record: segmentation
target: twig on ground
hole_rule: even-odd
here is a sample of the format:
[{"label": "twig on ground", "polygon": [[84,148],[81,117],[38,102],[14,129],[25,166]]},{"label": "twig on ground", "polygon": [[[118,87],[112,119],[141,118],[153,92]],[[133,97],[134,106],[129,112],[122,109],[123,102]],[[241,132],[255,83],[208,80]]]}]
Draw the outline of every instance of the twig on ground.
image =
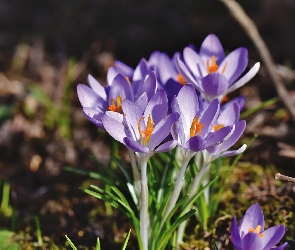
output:
[{"label": "twig on ground", "polygon": [[272,81],[281,100],[285,105],[291,115],[293,120],[295,121],[295,114],[294,103],[290,97],[290,96],[284,85],[284,83],[281,79],[277,73],[276,67],[270,53],[265,43],[261,37],[255,24],[249,17],[238,3],[234,0],[220,0],[229,10],[231,14],[238,23],[243,27],[247,34],[251,39],[256,47],[260,55],[263,62],[264,63]]}]

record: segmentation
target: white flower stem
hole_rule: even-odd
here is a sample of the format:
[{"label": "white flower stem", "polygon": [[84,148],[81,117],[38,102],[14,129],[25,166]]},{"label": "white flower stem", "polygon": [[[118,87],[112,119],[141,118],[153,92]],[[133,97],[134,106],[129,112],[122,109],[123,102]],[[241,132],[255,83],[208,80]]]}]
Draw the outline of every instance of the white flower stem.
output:
[{"label": "white flower stem", "polygon": [[145,158],[141,158],[140,171],[141,169],[141,185],[140,206],[140,232],[143,248],[143,250],[148,250],[148,241],[149,231],[148,233],[149,228],[149,224],[148,203],[148,194],[147,173],[147,159]]},{"label": "white flower stem", "polygon": [[140,197],[141,190],[140,181],[140,173],[138,169],[134,153],[134,151],[132,151],[132,150],[128,148],[129,155],[131,164],[132,170],[134,181],[135,188],[137,193],[138,197]]},{"label": "white flower stem", "polygon": [[178,174],[174,188],[173,193],[171,194],[169,202],[166,208],[164,216],[161,222],[160,231],[169,214],[174,207],[175,206],[180,194],[182,188],[185,172],[188,164],[193,155],[189,155],[189,156],[184,157],[181,168]]},{"label": "white flower stem", "polygon": [[[193,181],[192,185],[190,189],[189,195],[187,199],[187,203],[188,202],[193,198],[196,193],[198,187],[203,176],[210,168],[210,164],[204,164],[196,175]],[[176,242],[177,249],[180,249],[180,244],[183,240],[183,235],[186,227],[187,221],[185,221],[179,225],[178,230]],[[190,211],[190,210],[192,206],[191,204],[190,206],[186,207],[187,208],[183,210],[182,213],[185,214]]]}]

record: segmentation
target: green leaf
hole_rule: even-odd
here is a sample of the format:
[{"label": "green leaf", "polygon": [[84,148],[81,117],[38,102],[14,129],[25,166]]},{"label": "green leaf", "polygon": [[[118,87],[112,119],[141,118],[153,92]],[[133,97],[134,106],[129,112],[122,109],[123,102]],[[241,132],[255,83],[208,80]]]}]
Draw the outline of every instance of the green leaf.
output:
[{"label": "green leaf", "polygon": [[214,239],[212,239],[212,242],[213,250],[218,250],[216,243]]},{"label": "green leaf", "polygon": [[97,239],[96,250],[101,250],[100,241],[98,237]]},{"label": "green leaf", "polygon": [[77,249],[70,239],[69,239],[67,235],[65,235],[66,238],[69,244],[72,248],[73,250],[77,250]]},{"label": "green leaf", "polygon": [[20,249],[20,245],[18,243],[14,242],[12,238],[14,234],[13,232],[6,230],[0,230],[0,249],[7,250],[18,250]]},{"label": "green leaf", "polygon": [[122,250],[125,250],[127,246],[130,236],[131,232],[131,228],[125,238],[122,248]]}]

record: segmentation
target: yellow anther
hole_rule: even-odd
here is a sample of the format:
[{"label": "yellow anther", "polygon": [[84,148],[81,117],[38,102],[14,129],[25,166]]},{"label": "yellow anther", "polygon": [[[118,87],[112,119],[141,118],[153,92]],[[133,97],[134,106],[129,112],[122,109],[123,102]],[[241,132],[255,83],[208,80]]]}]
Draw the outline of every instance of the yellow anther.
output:
[{"label": "yellow anther", "polygon": [[224,125],[222,124],[218,125],[214,125],[213,127],[215,132],[224,127]]},{"label": "yellow anther", "polygon": [[207,66],[208,74],[216,72],[218,70],[218,66],[216,62],[216,58],[213,54],[212,56],[212,63],[210,66],[209,62],[210,60],[207,61]]},{"label": "yellow anther", "polygon": [[181,85],[185,85],[187,82],[181,74],[178,74],[176,77],[177,82],[181,84]]},{"label": "yellow anther", "polygon": [[249,228],[249,233],[257,233],[260,239],[261,238],[264,236],[264,233],[260,233],[260,232],[262,228],[261,224],[260,226],[259,224],[256,228],[257,229],[251,228],[253,227]]},{"label": "yellow anther", "polygon": [[141,144],[146,145],[147,145],[149,141],[153,131],[154,127],[154,122],[149,114],[147,123],[146,128],[145,130],[141,130],[140,124],[143,119],[144,121],[144,117],[140,118],[138,124],[138,129],[140,137],[140,140]]},{"label": "yellow anther", "polygon": [[125,78],[130,85],[131,83],[130,78],[127,76]]},{"label": "yellow anther", "polygon": [[204,125],[200,123],[200,118],[194,117],[194,118],[191,125],[190,130],[190,136],[191,138],[195,136],[196,136],[196,134],[200,135],[201,131],[204,126]]},{"label": "yellow anther", "polygon": [[122,108],[122,103],[123,99],[121,95],[119,96],[117,96],[116,99],[116,104],[113,97],[112,99],[111,97],[111,105],[109,105],[108,110],[111,111],[117,112],[122,114],[123,113]]}]

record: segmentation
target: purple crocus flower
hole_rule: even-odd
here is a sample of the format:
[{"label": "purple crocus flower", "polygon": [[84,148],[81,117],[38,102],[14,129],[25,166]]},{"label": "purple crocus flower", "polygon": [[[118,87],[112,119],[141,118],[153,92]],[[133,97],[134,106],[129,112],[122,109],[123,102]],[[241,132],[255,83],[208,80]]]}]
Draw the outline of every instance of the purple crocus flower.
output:
[{"label": "purple crocus flower", "polygon": [[105,130],[115,139],[124,144],[140,156],[149,157],[155,152],[159,152],[168,151],[176,146],[176,141],[172,140],[164,143],[160,145],[163,141],[170,133],[172,125],[177,121],[179,116],[178,113],[173,113],[167,116],[168,106],[168,102],[166,94],[163,90],[158,90],[144,109],[144,105],[137,105],[126,98],[122,103],[122,107],[124,116],[116,116],[111,112],[106,112],[106,114],[102,120]]},{"label": "purple crocus flower", "polygon": [[249,208],[242,219],[239,226],[237,221],[235,217],[233,218],[231,228],[231,240],[236,250],[247,250],[251,249],[260,250],[268,250],[272,249],[281,250],[286,248],[287,243],[275,248],[273,248],[281,239],[285,232],[285,227],[282,225],[274,226],[264,231],[264,218],[263,213],[258,203],[256,203]]},{"label": "purple crocus flower", "polygon": [[243,152],[246,148],[246,144],[242,145],[239,149],[230,151],[226,151],[237,142],[243,133],[246,127],[246,122],[243,120],[239,121],[240,111],[240,105],[236,102],[232,102],[227,104],[225,108],[221,111],[213,127],[213,130],[217,130],[225,126],[232,126],[233,128],[231,132],[227,137],[226,140],[222,141],[220,144],[209,147],[205,150],[203,152],[204,157],[204,161],[208,163],[222,156],[234,156],[239,154]]},{"label": "purple crocus flower", "polygon": [[183,57],[182,59],[179,55],[176,59],[176,65],[180,73],[186,81],[193,84],[195,88],[199,91],[206,100],[212,100],[216,98],[220,100],[227,94],[242,86],[247,82],[252,79],[259,70],[260,64],[256,63],[250,70],[250,71],[237,81],[246,68],[248,63],[248,52],[246,48],[238,48],[226,56],[225,56],[223,48],[218,38],[213,34],[211,34],[206,37],[201,46],[199,53],[189,47],[184,48]]},{"label": "purple crocus flower", "polygon": [[219,113],[219,101],[216,99],[209,103],[204,110],[200,107],[203,106],[199,103],[199,99],[194,88],[191,84],[187,84],[182,87],[178,94],[174,99],[172,103],[172,111],[180,113],[180,119],[173,125],[172,134],[173,138],[178,142],[178,146],[186,151],[194,153],[219,143],[226,138],[232,129],[232,126],[225,126],[212,132],[213,125],[214,125]]}]

